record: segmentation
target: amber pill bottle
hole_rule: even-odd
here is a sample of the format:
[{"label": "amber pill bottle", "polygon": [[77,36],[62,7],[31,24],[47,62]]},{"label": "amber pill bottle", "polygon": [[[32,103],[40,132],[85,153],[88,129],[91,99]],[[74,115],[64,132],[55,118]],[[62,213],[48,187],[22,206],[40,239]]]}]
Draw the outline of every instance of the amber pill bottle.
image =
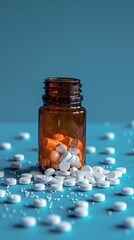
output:
[{"label": "amber pill bottle", "polygon": [[81,104],[83,97],[81,94],[81,89],[82,85],[80,79],[70,78],[66,78],[57,77],[53,78],[49,78],[45,79],[44,84],[44,89],[45,91],[42,97],[43,101],[43,106],[39,108],[39,114],[38,139],[39,147],[38,160],[39,168],[44,172],[48,168],[59,169],[59,164],[63,161],[69,161],[70,167],[74,167],[81,168],[85,163],[85,156],[86,134],[86,110]]}]

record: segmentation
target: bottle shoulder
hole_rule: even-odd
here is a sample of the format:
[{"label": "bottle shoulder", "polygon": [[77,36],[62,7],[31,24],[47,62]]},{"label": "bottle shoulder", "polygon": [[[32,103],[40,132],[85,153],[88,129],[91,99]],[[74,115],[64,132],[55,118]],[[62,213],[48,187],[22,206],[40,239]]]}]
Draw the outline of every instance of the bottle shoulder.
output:
[{"label": "bottle shoulder", "polygon": [[86,108],[81,105],[76,107],[68,106],[52,106],[44,105],[39,108],[39,112],[43,112],[47,111],[51,112],[51,111],[53,112],[54,111],[58,112],[56,111],[61,112],[69,112],[67,111],[72,112],[80,112],[78,111],[82,112],[86,112]]}]

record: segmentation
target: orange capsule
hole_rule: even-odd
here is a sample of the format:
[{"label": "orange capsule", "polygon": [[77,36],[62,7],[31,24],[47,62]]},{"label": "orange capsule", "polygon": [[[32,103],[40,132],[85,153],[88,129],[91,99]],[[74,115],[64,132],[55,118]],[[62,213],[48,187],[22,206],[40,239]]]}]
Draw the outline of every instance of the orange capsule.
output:
[{"label": "orange capsule", "polygon": [[59,151],[58,153],[56,150],[53,150],[49,152],[49,158],[51,162],[59,164],[58,163],[58,161],[60,157]]},{"label": "orange capsule", "polygon": [[53,135],[53,139],[57,140],[58,141],[63,141],[64,137],[64,135],[59,133]]},{"label": "orange capsule", "polygon": [[70,136],[65,136],[63,141],[62,142],[69,147],[70,146],[72,141],[73,141],[73,138],[69,137]]},{"label": "orange capsule", "polygon": [[50,138],[44,138],[43,141],[43,145],[45,149],[51,148],[55,148],[57,144],[61,143],[60,142]]}]

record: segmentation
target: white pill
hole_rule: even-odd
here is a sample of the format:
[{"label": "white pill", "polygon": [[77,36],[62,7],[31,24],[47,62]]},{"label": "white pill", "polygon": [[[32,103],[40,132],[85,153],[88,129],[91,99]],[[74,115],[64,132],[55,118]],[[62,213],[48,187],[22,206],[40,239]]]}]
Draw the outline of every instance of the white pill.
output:
[{"label": "white pill", "polygon": [[123,175],[124,174],[126,173],[126,168],[124,167],[117,167],[116,169],[117,171],[121,171]]},{"label": "white pill", "polygon": [[65,153],[67,150],[67,146],[63,144],[58,144],[55,149],[57,150],[55,151],[58,151],[60,153]]},{"label": "white pill", "polygon": [[102,173],[103,172],[103,168],[99,166],[95,166],[91,169],[93,170],[93,174],[98,173]]},{"label": "white pill", "polygon": [[16,169],[21,169],[22,168],[22,164],[19,162],[12,162],[11,164],[11,168]]},{"label": "white pill", "polygon": [[39,208],[46,207],[47,203],[46,199],[37,198],[33,200],[35,201],[33,203],[35,207]]},{"label": "white pill", "polygon": [[134,127],[134,120],[132,120],[129,124],[130,127]]},{"label": "white pill", "polygon": [[75,162],[74,160],[73,166],[79,168],[80,159],[76,154]]},{"label": "white pill", "polygon": [[103,169],[102,173],[105,175],[111,171],[104,169]]},{"label": "white pill", "polygon": [[31,178],[25,177],[21,177],[20,179],[19,177],[19,183],[21,184],[25,184],[23,185],[27,184],[26,185],[31,183]]},{"label": "white pill", "polygon": [[73,178],[68,178],[70,179],[65,179],[63,185],[66,186],[75,186],[75,179]]},{"label": "white pill", "polygon": [[7,150],[11,149],[11,143],[5,142],[3,142],[0,146],[1,149]]},{"label": "white pill", "polygon": [[92,146],[87,146],[86,149],[86,153],[95,153],[96,151],[96,147]]},{"label": "white pill", "polygon": [[84,171],[79,170],[75,172],[75,176],[78,178],[84,178]]},{"label": "white pill", "polygon": [[39,174],[40,175],[35,175],[34,178],[37,182],[41,183],[48,184],[52,181],[53,177],[52,176],[48,176]]},{"label": "white pill", "polygon": [[37,225],[37,222],[35,217],[30,216],[27,216],[23,217],[21,221],[21,225],[24,227],[33,227]]},{"label": "white pill", "polygon": [[123,225],[127,228],[134,228],[134,216],[130,216],[126,218],[125,219]]},{"label": "white pill", "polygon": [[74,166],[75,165],[77,160],[76,161],[77,157],[75,154],[71,154],[73,155],[71,157],[68,161],[71,166]]},{"label": "white pill", "polygon": [[121,190],[122,195],[133,195],[134,191],[134,189],[130,187],[123,187]]},{"label": "white pill", "polygon": [[17,203],[21,201],[21,196],[17,194],[9,194],[7,197],[7,201],[11,203]]},{"label": "white pill", "polygon": [[95,179],[98,180],[105,180],[105,175],[101,173],[96,172],[94,175]]},{"label": "white pill", "polygon": [[17,184],[17,180],[14,178],[6,178],[5,180],[5,184],[11,186],[12,185],[16,185]]},{"label": "white pill", "polygon": [[91,174],[93,172],[92,167],[88,166],[90,165],[86,165],[82,167],[81,170],[82,171],[89,171]]},{"label": "white pill", "polygon": [[118,177],[117,173],[114,171],[112,171],[106,174],[106,178],[112,180],[110,179],[114,179]]},{"label": "white pill", "polygon": [[59,171],[58,171],[54,174],[57,176],[69,176],[70,174],[70,172],[69,171],[65,171],[61,170]]},{"label": "white pill", "polygon": [[92,195],[92,199],[93,201],[98,202],[105,201],[105,194],[100,193],[96,193]]},{"label": "white pill", "polygon": [[59,165],[59,169],[63,171],[65,171],[69,170],[70,166],[71,165],[67,162],[61,162]]},{"label": "white pill", "polygon": [[73,212],[74,216],[82,218],[80,217],[87,217],[88,215],[88,209],[86,208],[80,207],[76,207]]},{"label": "white pill", "polygon": [[59,184],[63,185],[63,180],[61,179],[57,179],[56,178],[52,179],[53,180],[49,183],[52,185],[53,184]]},{"label": "white pill", "polygon": [[111,179],[110,181],[110,185],[112,185],[112,186],[120,184],[120,179],[116,178],[115,179]]},{"label": "white pill", "polygon": [[30,171],[30,173],[32,174],[32,178],[33,177],[38,174],[41,174],[41,172],[37,170],[38,171]]},{"label": "white pill", "polygon": [[101,188],[106,188],[110,187],[110,182],[108,181],[103,180],[99,180],[98,183],[98,187]]},{"label": "white pill", "polygon": [[104,159],[104,163],[109,164],[114,164],[115,162],[115,158],[111,157],[108,157]]},{"label": "white pill", "polygon": [[55,169],[53,168],[48,168],[45,172],[46,177],[47,176],[51,176],[55,174]]},{"label": "white pill", "polygon": [[37,183],[33,185],[33,190],[38,191],[44,191],[45,189],[45,185],[42,183]]},{"label": "white pill", "polygon": [[20,132],[18,136],[17,137],[21,139],[29,139],[30,137],[30,133],[26,132]]},{"label": "white pill", "polygon": [[125,202],[117,201],[119,202],[115,202],[113,205],[113,209],[116,211],[123,211],[127,209],[127,204]]},{"label": "white pill", "polygon": [[75,207],[81,207],[87,209],[88,209],[89,205],[88,201],[80,200],[79,200],[75,202]]},{"label": "white pill", "polygon": [[122,172],[118,170],[115,170],[115,171],[117,175],[117,177],[120,177],[118,178],[122,177]]},{"label": "white pill", "polygon": [[62,184],[52,184],[51,186],[51,190],[54,191],[62,191],[63,189],[63,188]]},{"label": "white pill", "polygon": [[77,171],[79,170],[75,167],[71,167],[70,170],[70,174],[73,176],[77,176],[75,175],[76,171]]},{"label": "white pill", "polygon": [[114,154],[115,152],[115,148],[111,147],[107,147],[106,149],[105,147],[105,153],[108,154]]},{"label": "white pill", "polygon": [[[60,176],[55,176],[54,179],[56,179],[60,181],[62,180],[62,182],[65,178],[65,176],[61,176],[59,175]],[[69,177],[70,177],[70,176],[69,175]]]},{"label": "white pill", "polygon": [[5,197],[5,195],[6,191],[1,189],[0,190],[0,198]]},{"label": "white pill", "polygon": [[66,221],[62,221],[61,223],[57,225],[57,231],[62,232],[67,232],[71,230],[72,228],[72,227],[71,223]]},{"label": "white pill", "polygon": [[61,222],[61,217],[59,215],[55,214],[51,214],[47,216],[46,219],[46,223],[49,225],[59,225]]},{"label": "white pill", "polygon": [[66,162],[71,158],[72,154],[68,151],[67,151],[64,153],[63,154],[60,158],[59,161],[62,162]]},{"label": "white pill", "polygon": [[88,191],[92,190],[92,185],[87,183],[82,183],[79,187],[80,190],[83,191]]},{"label": "white pill", "polygon": [[110,139],[111,140],[115,138],[115,134],[112,132],[107,132],[104,137],[107,139]]},{"label": "white pill", "polygon": [[81,178],[77,180],[77,185],[80,185],[84,183],[88,184],[89,182],[89,180],[87,179],[82,178],[81,180]]},{"label": "white pill", "polygon": [[70,151],[72,155],[73,154],[77,155],[81,152],[80,151],[78,148],[74,148],[70,147],[69,149],[69,153]]},{"label": "white pill", "polygon": [[15,159],[13,160],[19,161],[23,161],[24,159],[24,155],[22,154],[15,154],[13,158]]},{"label": "white pill", "polygon": [[98,186],[98,182],[92,177],[86,177],[88,180],[90,184],[93,184],[91,185],[95,187],[96,186]]},{"label": "white pill", "polygon": [[4,176],[4,171],[0,171],[0,178],[3,178]]},{"label": "white pill", "polygon": [[83,171],[85,179],[86,178],[88,178],[89,176],[89,178],[93,176],[93,174],[89,171]]},{"label": "white pill", "polygon": [[26,177],[31,179],[32,178],[32,174],[30,173],[23,173],[22,172],[21,177]]}]

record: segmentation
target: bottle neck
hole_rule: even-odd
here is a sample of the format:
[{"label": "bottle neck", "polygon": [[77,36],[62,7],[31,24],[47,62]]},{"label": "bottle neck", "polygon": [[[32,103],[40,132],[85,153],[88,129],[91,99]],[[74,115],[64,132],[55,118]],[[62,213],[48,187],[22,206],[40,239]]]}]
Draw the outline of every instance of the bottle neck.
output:
[{"label": "bottle neck", "polygon": [[45,92],[42,96],[43,102],[44,104],[57,105],[61,105],[76,106],[80,106],[83,99],[83,97],[81,94],[81,89],[82,85],[79,79],[71,78],[46,78],[44,82],[45,87],[44,85]]}]

